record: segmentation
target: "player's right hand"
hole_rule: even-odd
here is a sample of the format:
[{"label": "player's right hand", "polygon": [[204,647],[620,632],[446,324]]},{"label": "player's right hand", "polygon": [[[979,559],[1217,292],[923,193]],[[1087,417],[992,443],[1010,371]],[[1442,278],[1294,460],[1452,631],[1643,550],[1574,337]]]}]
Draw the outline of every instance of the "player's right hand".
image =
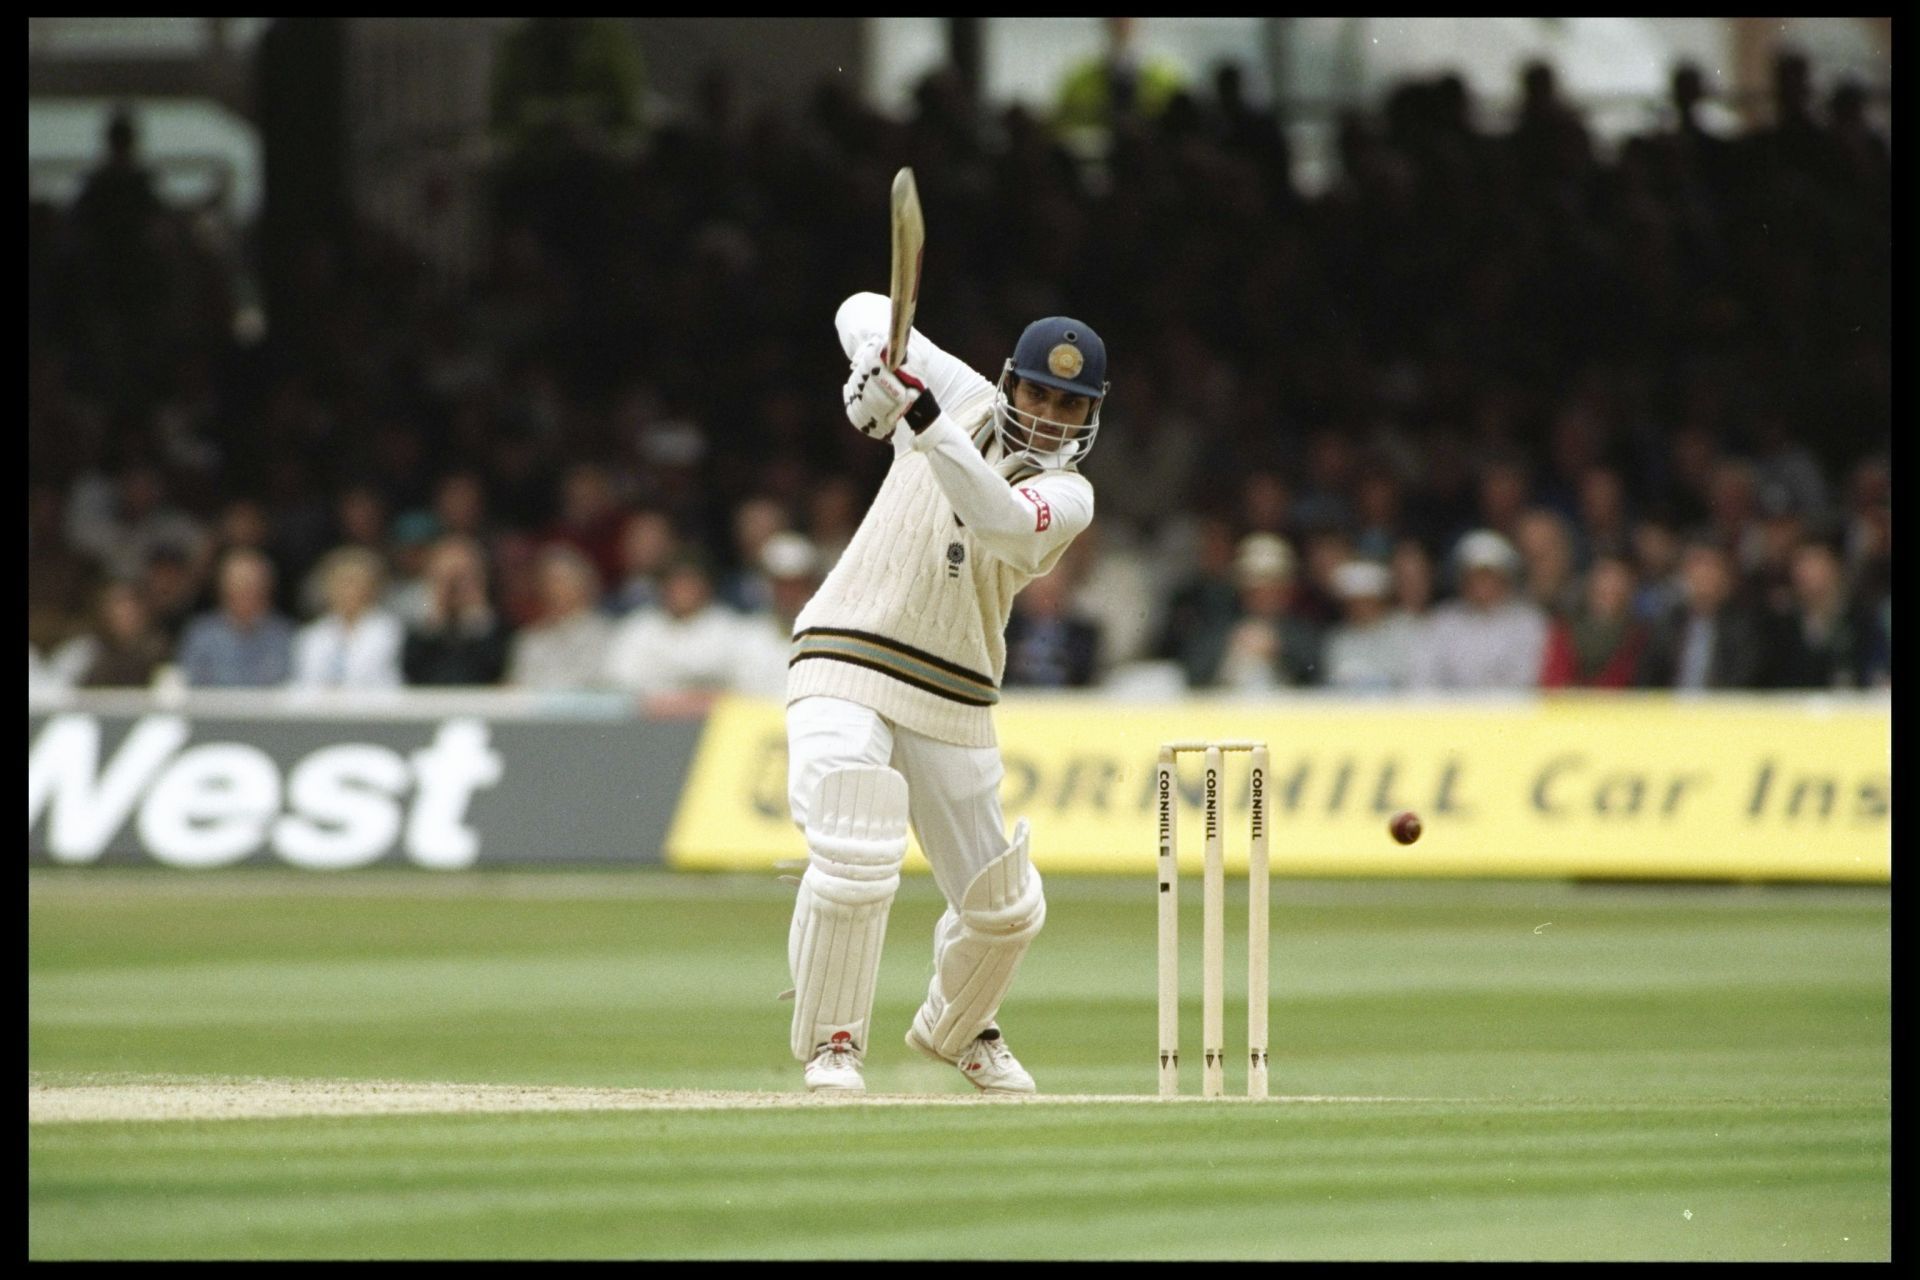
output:
[{"label": "player's right hand", "polygon": [[851,372],[844,389],[844,401],[849,421],[864,434],[879,440],[889,439],[901,419],[919,397],[919,391],[886,368],[884,342],[875,336],[863,343],[853,356]]}]

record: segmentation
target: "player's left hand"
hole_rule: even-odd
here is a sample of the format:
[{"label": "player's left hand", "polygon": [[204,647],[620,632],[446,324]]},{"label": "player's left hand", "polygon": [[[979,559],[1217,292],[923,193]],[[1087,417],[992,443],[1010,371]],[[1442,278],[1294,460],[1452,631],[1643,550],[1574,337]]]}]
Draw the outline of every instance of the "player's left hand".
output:
[{"label": "player's left hand", "polygon": [[869,338],[854,354],[850,376],[844,388],[844,401],[849,421],[862,433],[879,440],[889,439],[900,421],[920,393],[885,366],[883,342],[878,338]]}]

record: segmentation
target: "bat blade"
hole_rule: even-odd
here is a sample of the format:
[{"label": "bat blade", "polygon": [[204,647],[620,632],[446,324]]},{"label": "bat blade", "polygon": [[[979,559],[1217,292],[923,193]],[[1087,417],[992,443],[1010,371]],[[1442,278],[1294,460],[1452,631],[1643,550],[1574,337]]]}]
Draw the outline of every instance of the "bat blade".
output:
[{"label": "bat blade", "polygon": [[905,363],[908,338],[917,307],[925,236],[925,231],[917,189],[911,168],[903,167],[896,173],[891,192],[891,243],[892,255],[890,293],[891,307],[887,361],[890,371]]}]

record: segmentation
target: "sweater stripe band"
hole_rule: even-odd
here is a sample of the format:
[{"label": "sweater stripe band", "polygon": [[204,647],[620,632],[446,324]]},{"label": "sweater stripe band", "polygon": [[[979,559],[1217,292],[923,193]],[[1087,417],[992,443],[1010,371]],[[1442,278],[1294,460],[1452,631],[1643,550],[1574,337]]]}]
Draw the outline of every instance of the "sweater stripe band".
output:
[{"label": "sweater stripe band", "polygon": [[810,628],[795,637],[790,665],[808,659],[834,660],[875,670],[916,688],[969,706],[984,707],[996,704],[1000,696],[992,681],[957,665],[875,634],[837,629]]}]

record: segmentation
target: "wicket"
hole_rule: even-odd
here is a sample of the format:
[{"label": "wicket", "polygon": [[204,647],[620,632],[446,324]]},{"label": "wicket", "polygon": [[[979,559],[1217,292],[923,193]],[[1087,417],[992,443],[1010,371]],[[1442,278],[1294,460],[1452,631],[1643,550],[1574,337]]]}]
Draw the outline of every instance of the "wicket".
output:
[{"label": "wicket", "polygon": [[1158,829],[1159,1094],[1165,1098],[1179,1095],[1178,860],[1177,815],[1179,795],[1176,765],[1178,754],[1204,752],[1203,997],[1203,1097],[1218,1097],[1224,1094],[1224,931],[1225,903],[1223,797],[1225,752],[1249,752],[1250,826],[1248,916],[1248,1097],[1263,1098],[1268,1094],[1269,908],[1269,835],[1265,801],[1270,757],[1266,743],[1246,740],[1165,742],[1159,749],[1156,782]]}]

